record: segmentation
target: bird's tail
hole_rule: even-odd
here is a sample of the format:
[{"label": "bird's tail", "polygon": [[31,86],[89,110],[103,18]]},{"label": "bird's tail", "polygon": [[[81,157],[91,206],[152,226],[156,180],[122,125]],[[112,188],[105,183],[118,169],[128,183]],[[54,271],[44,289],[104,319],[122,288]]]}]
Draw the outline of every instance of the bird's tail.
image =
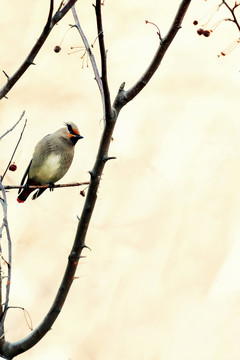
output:
[{"label": "bird's tail", "polygon": [[28,197],[35,189],[23,188],[18,197],[17,200],[20,203],[24,203],[25,201]]}]

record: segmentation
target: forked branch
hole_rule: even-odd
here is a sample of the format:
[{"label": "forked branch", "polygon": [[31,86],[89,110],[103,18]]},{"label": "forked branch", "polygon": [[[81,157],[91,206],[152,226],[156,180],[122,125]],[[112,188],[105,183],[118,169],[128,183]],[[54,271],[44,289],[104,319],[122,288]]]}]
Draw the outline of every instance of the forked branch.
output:
[{"label": "forked branch", "polygon": [[138,81],[129,89],[125,91],[124,89],[124,85],[122,84],[116,97],[113,106],[118,113],[122,107],[130,101],[134,99],[139,93],[148,83],[158,68],[168,48],[172,42],[181,26],[185,15],[188,8],[192,0],[183,0],[180,5],[174,20],[167,35],[161,40],[158,48],[153,58],[148,67],[144,73]]},{"label": "forked branch", "polygon": [[[108,156],[108,152],[117,118],[122,107],[130,101],[144,88],[156,71],[160,64],[167,50],[181,26],[183,19],[191,0],[182,0],[172,25],[166,37],[162,39],[155,55],[148,68],[136,84],[126,91],[124,89],[124,84],[121,85],[118,93],[112,107],[109,106],[110,98],[108,87],[106,67],[106,57],[101,20],[100,0],[96,0],[96,12],[98,20],[98,35],[101,52],[101,57],[102,79],[97,78],[103,102],[104,116],[106,120],[98,151],[97,157],[93,167],[90,173],[91,179],[84,206],[79,220],[74,242],[72,249],[68,258],[66,270],[52,306],[46,316],[36,329],[27,337],[17,342],[13,343],[4,342],[2,349],[2,354],[10,359],[34,346],[51,328],[62,308],[74,278],[77,267],[82,251],[85,246],[85,239],[97,198],[97,193],[101,179],[106,160],[112,158]],[[94,69],[95,74],[98,74],[95,60],[91,52],[91,59]],[[75,22],[79,22],[74,7],[73,10]],[[84,39],[85,37],[80,26],[76,26]],[[102,82],[106,82],[103,87]]]}]

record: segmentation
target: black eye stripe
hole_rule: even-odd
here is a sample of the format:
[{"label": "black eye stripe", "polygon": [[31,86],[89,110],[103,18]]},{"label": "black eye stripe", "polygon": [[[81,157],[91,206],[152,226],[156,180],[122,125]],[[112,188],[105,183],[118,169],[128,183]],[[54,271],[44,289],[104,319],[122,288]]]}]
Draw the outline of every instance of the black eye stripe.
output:
[{"label": "black eye stripe", "polygon": [[68,129],[69,132],[74,135],[75,134],[72,128],[71,124],[66,123],[66,125]]}]

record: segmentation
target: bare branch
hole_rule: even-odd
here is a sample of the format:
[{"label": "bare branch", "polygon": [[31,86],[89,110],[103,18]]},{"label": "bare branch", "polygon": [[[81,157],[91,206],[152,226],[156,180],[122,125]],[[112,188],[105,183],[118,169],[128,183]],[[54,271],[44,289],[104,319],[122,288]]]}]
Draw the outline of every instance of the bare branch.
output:
[{"label": "bare branch", "polygon": [[68,258],[68,263],[63,278],[56,296],[54,301],[50,309],[47,314],[43,320],[28,336],[23,339],[13,343],[5,342],[3,343],[2,352],[6,357],[11,359],[16,356],[26,351],[32,347],[41,340],[44,336],[51,328],[56,319],[61,311],[70,288],[75,278],[75,274],[82,251],[86,247],[83,240],[77,247],[75,243],[74,244],[70,254]]},{"label": "bare branch", "polygon": [[96,4],[95,9],[97,22],[98,36],[99,45],[100,49],[101,61],[101,75],[104,93],[105,105],[106,115],[106,119],[110,119],[111,117],[111,101],[108,83],[107,76],[107,60],[105,47],[104,36],[102,21],[102,17],[101,8],[102,7],[101,0],[96,0]]},{"label": "bare branch", "polygon": [[7,166],[4,173],[1,178],[1,180],[2,182],[8,170],[14,156],[21,140],[22,138],[23,133],[25,129],[27,123],[27,119],[26,119],[21,133],[18,141],[13,152],[13,153]]},{"label": "bare branch", "polygon": [[[6,299],[4,304],[4,308],[0,321],[1,334],[0,335],[2,337],[4,333],[4,322],[8,308],[10,291],[11,279],[11,274],[12,254],[12,245],[9,227],[8,225],[7,214],[7,204],[6,193],[1,181],[0,182],[0,188],[2,192],[3,198],[1,198],[1,202],[4,216],[3,217],[3,224],[6,230],[6,232],[8,243],[8,256],[7,267],[8,269],[6,287]],[[1,340],[2,344],[4,340],[4,338],[3,337]]]},{"label": "bare branch", "polygon": [[13,125],[13,127],[8,130],[2,135],[0,136],[0,140],[15,128],[22,119],[25,114],[25,112],[24,110],[20,117],[18,121]]},{"label": "bare branch", "polygon": [[105,120],[105,96],[103,87],[102,80],[99,74],[98,68],[93,54],[88,41],[81,27],[76,10],[75,6],[72,6],[72,11],[75,22],[75,25],[81,37],[87,52],[88,52],[89,56],[92,66],[95,77],[95,79],[99,88],[102,100],[103,108],[103,116]]},{"label": "bare branch", "polygon": [[231,8],[225,0],[222,0],[222,4],[224,4],[230,12],[233,18],[234,19],[225,19],[231,21],[235,23],[238,29],[239,32],[240,30],[240,25],[237,19],[235,14],[235,10],[240,4],[235,3],[235,5]]},{"label": "bare branch", "polygon": [[[85,185],[89,185],[91,183],[87,182],[79,182],[81,183],[76,182],[75,183],[59,184],[54,184],[54,187],[50,185],[43,185],[35,186],[31,185],[27,188],[32,189],[39,189],[44,188],[42,189],[53,188],[57,188],[72,187],[76,187]],[[22,189],[26,186],[22,185],[7,185],[3,187],[6,189],[4,190],[17,189]]]},{"label": "bare branch", "polygon": [[42,47],[47,38],[55,24],[60,21],[75,3],[78,0],[69,0],[65,6],[61,10],[57,11],[52,18],[53,11],[53,7],[54,1],[50,0],[50,7],[47,21],[45,26],[39,38],[27,57],[23,63],[15,73],[10,77],[8,77],[7,82],[0,90],[0,99],[7,96],[6,95],[21,77],[25,72],[29,66],[34,64],[34,60],[36,56]]},{"label": "bare branch", "polygon": [[129,90],[125,91],[121,88],[114,102],[113,106],[117,112],[126,104],[134,98],[147,84],[154,74],[158,68],[168,48],[172,42],[178,31],[181,27],[182,22],[186,12],[192,0],[183,0],[180,5],[174,20],[170,29],[166,37],[164,37],[160,43],[156,53],[148,68],[139,80]]}]

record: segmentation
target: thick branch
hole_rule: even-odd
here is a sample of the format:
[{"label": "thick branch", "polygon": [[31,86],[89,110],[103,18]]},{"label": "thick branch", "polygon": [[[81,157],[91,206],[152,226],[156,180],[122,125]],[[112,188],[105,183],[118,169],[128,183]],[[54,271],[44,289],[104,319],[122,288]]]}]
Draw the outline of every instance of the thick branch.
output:
[{"label": "thick branch", "polygon": [[148,83],[158,68],[168,48],[172,42],[178,31],[181,27],[182,22],[188,8],[192,0],[183,0],[180,5],[174,20],[170,29],[166,37],[162,39],[156,53],[149,66],[145,72],[137,82],[129,90],[125,91],[121,88],[114,102],[113,106],[117,112],[126,104],[134,98]]},{"label": "thick branch", "polygon": [[63,10],[58,10],[52,18],[54,0],[50,0],[50,8],[47,21],[45,26],[39,38],[27,57],[23,63],[15,73],[10,77],[8,77],[7,82],[0,90],[0,99],[7,96],[6,95],[21,77],[25,72],[29,66],[34,64],[34,60],[36,56],[42,47],[48,36],[55,24],[61,20],[69,10],[73,6],[77,0],[69,0],[66,5],[61,9]]},{"label": "thick branch", "polygon": [[[119,112],[124,105],[135,97],[143,88],[146,85],[157,69],[168,47],[171,43],[177,32],[181,26],[181,23],[189,5],[192,0],[183,0],[178,11],[172,26],[167,36],[162,41],[156,54],[149,67],[140,80],[128,91],[124,91],[124,85],[121,86],[113,106],[111,113],[109,113],[104,126],[104,130],[102,135],[96,160],[91,173],[91,180],[82,213],[78,223],[77,231],[72,249],[68,259],[68,263],[59,289],[55,299],[47,315],[37,328],[28,336],[19,342],[11,343],[5,343],[2,354],[7,357],[11,358],[25,351],[36,344],[50,329],[57,317],[63,305],[72,283],[74,279],[76,269],[82,251],[85,246],[85,239],[93,211],[96,203],[97,193],[106,161],[109,159],[108,152],[111,141],[114,128]],[[100,80],[99,84],[100,92],[102,87]],[[105,100],[102,105],[105,106]]]}]

